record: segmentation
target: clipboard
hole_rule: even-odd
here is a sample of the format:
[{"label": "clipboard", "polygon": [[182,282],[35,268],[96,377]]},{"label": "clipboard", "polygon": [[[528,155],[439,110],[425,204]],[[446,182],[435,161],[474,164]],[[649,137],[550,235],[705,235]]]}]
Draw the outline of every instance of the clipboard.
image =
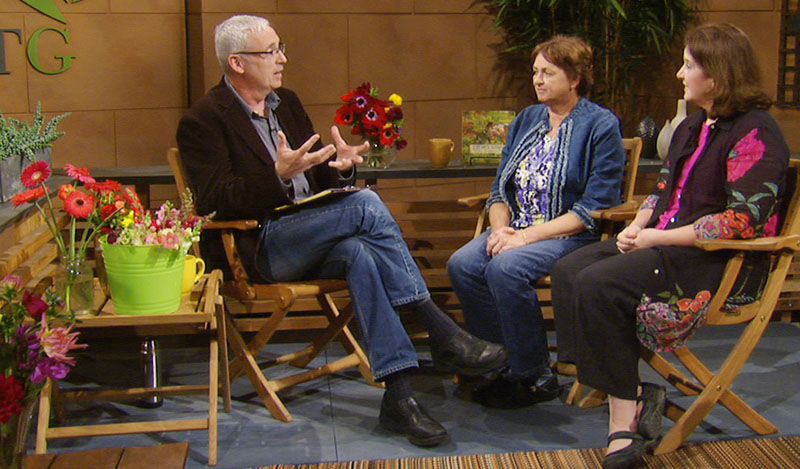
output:
[{"label": "clipboard", "polygon": [[273,213],[280,214],[284,214],[311,204],[336,198],[352,193],[370,189],[375,186],[365,187],[348,186],[341,188],[333,188],[324,190],[313,195],[298,202],[277,207],[278,208],[273,209]]}]

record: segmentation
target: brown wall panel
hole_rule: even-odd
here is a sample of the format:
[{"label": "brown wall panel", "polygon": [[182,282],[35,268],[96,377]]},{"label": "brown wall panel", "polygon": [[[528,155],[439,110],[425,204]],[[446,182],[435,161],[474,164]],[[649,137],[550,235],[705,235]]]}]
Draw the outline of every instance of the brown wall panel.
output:
[{"label": "brown wall panel", "polygon": [[693,3],[695,8],[701,11],[760,11],[777,9],[779,10],[781,6],[779,0],[703,0],[699,1],[695,0]]},{"label": "brown wall panel", "polygon": [[[152,107],[180,107],[186,104],[186,71],[184,21],[183,15],[105,15],[101,18],[94,15],[71,15],[69,23],[71,43],[66,45],[57,33],[41,35],[40,48],[42,57],[48,56],[47,51],[77,55],[71,69],[59,75],[45,75],[34,72],[29,75],[30,98],[34,103],[37,98],[47,102],[55,109],[86,110],[121,109]],[[32,23],[34,28],[45,26],[47,21],[36,16],[25,21]],[[55,68],[56,63],[47,66]]]},{"label": "brown wall panel", "polygon": [[115,151],[116,147],[114,139],[114,111],[105,110],[103,111],[73,112],[70,116],[61,121],[58,128],[66,132],[65,136],[53,143],[53,165],[61,168],[66,163],[87,167],[110,167],[117,166]]},{"label": "brown wall panel", "polygon": [[184,13],[184,2],[179,0],[110,0],[110,12],[139,13]]},{"label": "brown wall panel", "polygon": [[385,16],[371,15],[358,22],[350,21],[350,41],[349,45],[351,85],[369,80],[387,93],[397,92],[409,100],[457,99],[474,97],[476,91],[475,40],[476,15],[405,15]]},{"label": "brown wall panel", "polygon": [[21,33],[19,38],[15,33],[3,33],[4,46],[5,68],[9,73],[0,75],[0,111],[6,114],[27,112],[31,110],[28,106],[28,88],[27,76],[28,72],[27,59],[25,53],[25,47],[27,36],[23,23],[23,15],[4,13],[0,16],[0,29],[19,29]]},{"label": "brown wall panel", "polygon": [[485,13],[485,9],[482,4],[471,0],[414,0],[414,13]]},{"label": "brown wall panel", "polygon": [[277,11],[283,13],[379,13],[386,14],[409,13],[413,12],[414,0],[277,0]]},{"label": "brown wall panel", "polygon": [[237,14],[254,11],[265,13],[272,13],[276,11],[277,0],[201,0],[201,8],[204,13],[222,13]]},{"label": "brown wall panel", "polygon": [[283,15],[279,14],[268,17],[280,37],[287,45],[287,61],[284,77],[284,85],[296,91],[301,97],[304,104],[313,104],[334,103],[338,97],[348,91],[348,59],[347,42],[348,20],[357,22],[358,16],[338,15]]},{"label": "brown wall panel", "polygon": [[114,111],[117,165],[122,166],[157,165],[167,164],[166,159],[166,150],[170,147],[176,146],[175,136],[178,123],[183,113],[183,107],[164,109],[124,110]]}]

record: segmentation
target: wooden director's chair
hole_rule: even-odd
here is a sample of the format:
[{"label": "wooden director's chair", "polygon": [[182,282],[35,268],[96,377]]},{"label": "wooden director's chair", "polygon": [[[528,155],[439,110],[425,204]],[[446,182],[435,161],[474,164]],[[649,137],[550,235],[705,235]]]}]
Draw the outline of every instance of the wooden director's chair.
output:
[{"label": "wooden director's chair", "polygon": [[[708,251],[723,250],[738,251],[728,262],[719,286],[711,300],[704,327],[743,324],[747,325],[720,368],[714,374],[691,351],[687,344],[671,352],[696,379],[689,378],[658,353],[642,347],[642,359],[667,381],[684,394],[698,396],[686,410],[669,400],[665,415],[676,423],[661,440],[654,452],[658,455],[676,450],[719,402],[759,435],[775,434],[779,429],[761,415],[731,390],[731,386],[758,343],[771,319],[795,254],[800,247],[800,161],[792,159],[787,175],[787,185],[780,212],[781,228],[777,237],[742,240],[709,239],[695,241],[695,246]],[[735,284],[747,252],[769,252],[772,260],[763,291],[758,301],[732,309],[726,307],[726,302]],[[606,395],[593,389],[581,402],[583,407],[590,407],[602,403]],[[635,210],[628,213],[628,218],[635,216]],[[622,216],[622,210],[614,216]]]},{"label": "wooden director's chair", "polygon": [[[356,366],[369,384],[378,386],[371,372],[369,361],[347,326],[355,315],[350,301],[340,310],[335,300],[342,302],[342,297],[334,298],[333,294],[348,290],[345,280],[318,280],[265,284],[251,282],[244,268],[235,245],[234,231],[258,229],[258,220],[239,220],[234,221],[209,222],[205,229],[220,229],[224,247],[234,278],[223,282],[221,291],[225,299],[227,335],[236,356],[230,367],[231,382],[243,374],[247,376],[269,411],[276,419],[286,422],[294,420],[276,393],[291,386]],[[256,361],[256,355],[272,338],[277,331],[283,329],[320,329],[304,349],[269,360],[261,364]],[[277,379],[268,379],[262,369],[284,363],[304,369],[334,338],[340,341],[348,355],[333,362]],[[178,190],[182,193],[190,185],[177,148],[169,148],[167,158],[173,172]],[[311,319],[291,317],[296,305],[310,305],[324,314]],[[249,313],[270,313],[266,318],[248,318]],[[248,342],[243,338],[242,332],[255,331],[255,335]],[[234,303],[243,314],[231,315],[230,308]]]}]

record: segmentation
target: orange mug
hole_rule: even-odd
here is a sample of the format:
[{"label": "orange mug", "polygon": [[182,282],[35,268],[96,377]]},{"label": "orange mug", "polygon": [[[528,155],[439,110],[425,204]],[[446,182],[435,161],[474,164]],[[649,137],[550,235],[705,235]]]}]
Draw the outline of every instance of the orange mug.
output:
[{"label": "orange mug", "polygon": [[432,163],[435,168],[443,168],[447,167],[454,151],[454,144],[453,140],[446,138],[429,138],[430,150],[430,156]]},{"label": "orange mug", "polygon": [[182,296],[186,296],[190,294],[195,284],[203,275],[205,271],[205,263],[202,259],[192,255],[187,255],[186,257],[183,277],[182,288],[181,292]]}]

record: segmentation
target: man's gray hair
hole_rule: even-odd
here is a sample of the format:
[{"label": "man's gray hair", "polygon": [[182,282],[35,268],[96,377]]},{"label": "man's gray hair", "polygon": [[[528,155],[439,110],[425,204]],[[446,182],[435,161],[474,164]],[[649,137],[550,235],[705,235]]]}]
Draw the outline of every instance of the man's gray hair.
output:
[{"label": "man's gray hair", "polygon": [[227,74],[231,71],[228,62],[228,57],[233,53],[247,50],[249,37],[251,33],[265,30],[271,27],[269,21],[265,18],[249,15],[237,15],[229,18],[216,26],[214,36],[216,53],[218,61],[224,72]]}]

